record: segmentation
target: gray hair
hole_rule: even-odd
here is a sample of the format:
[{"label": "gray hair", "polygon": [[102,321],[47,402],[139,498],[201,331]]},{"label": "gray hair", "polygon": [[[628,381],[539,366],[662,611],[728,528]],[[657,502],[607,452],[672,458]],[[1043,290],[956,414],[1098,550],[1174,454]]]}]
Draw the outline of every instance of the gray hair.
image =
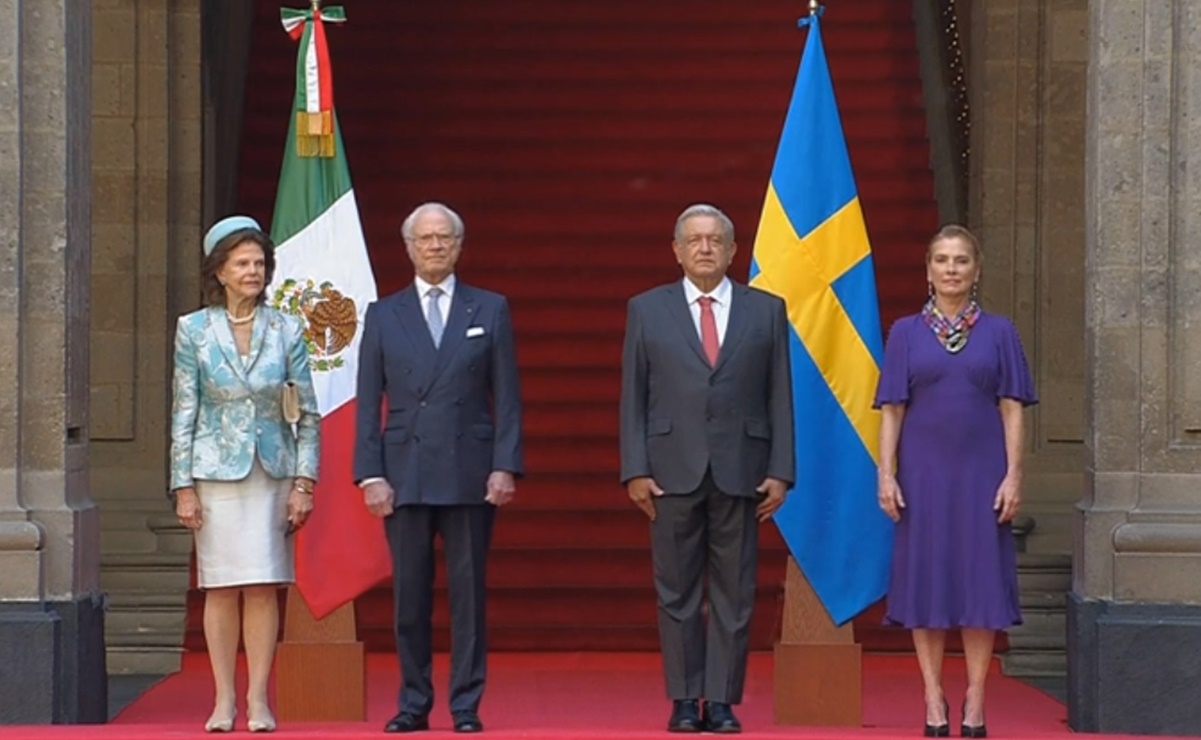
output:
[{"label": "gray hair", "polygon": [[461,242],[465,234],[464,220],[452,209],[441,202],[426,202],[416,207],[405,219],[402,224],[401,233],[406,242],[411,242],[414,237],[413,230],[416,220],[427,211],[437,211],[443,214],[451,223],[454,234],[457,240]]},{"label": "gray hair", "polygon": [[733,244],[735,240],[734,226],[731,219],[720,209],[710,204],[699,203],[688,206],[679,216],[676,221],[673,235],[676,242],[681,242],[683,226],[688,219],[698,216],[707,216],[716,218],[722,225],[724,234],[729,245]]}]

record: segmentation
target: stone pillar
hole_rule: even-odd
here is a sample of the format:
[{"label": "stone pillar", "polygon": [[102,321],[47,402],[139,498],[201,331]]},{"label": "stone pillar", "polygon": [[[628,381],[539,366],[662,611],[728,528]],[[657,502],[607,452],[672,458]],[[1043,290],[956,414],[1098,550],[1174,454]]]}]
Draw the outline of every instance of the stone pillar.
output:
[{"label": "stone pillar", "polygon": [[1071,548],[1073,506],[1082,491],[1085,367],[1082,337],[1084,329],[1084,143],[1087,0],[989,0],[973,3],[968,47],[971,142],[969,185],[970,225],[981,238],[985,254],[981,292],[985,308],[1010,316],[1018,327],[1032,366],[1041,401],[1029,414],[1024,513],[1035,520],[1035,528],[1027,540],[1029,552],[1066,554]]},{"label": "stone pillar", "polygon": [[104,600],[99,588],[99,521],[88,490],[88,332],[90,248],[91,16],[89,4],[73,0],[0,0],[0,131],[0,441],[0,662],[0,723],[104,722],[108,712],[103,638]]},{"label": "stone pillar", "polygon": [[1086,193],[1086,353],[1089,364],[1086,487],[1078,509],[1072,593],[1069,602],[1069,723],[1080,731],[1189,735],[1201,733],[1201,704],[1196,701],[1201,672],[1201,478],[1201,175],[1193,156],[1201,144],[1201,1],[1183,0],[1132,3],[1127,0],[1090,0]]}]

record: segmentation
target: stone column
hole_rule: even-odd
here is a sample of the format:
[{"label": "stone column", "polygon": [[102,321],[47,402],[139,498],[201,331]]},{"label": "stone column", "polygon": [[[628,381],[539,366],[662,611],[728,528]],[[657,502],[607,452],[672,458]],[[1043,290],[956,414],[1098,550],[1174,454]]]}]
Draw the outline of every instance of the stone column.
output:
[{"label": "stone column", "polygon": [[1197,0],[1090,0],[1086,193],[1086,354],[1090,371],[1087,385],[1086,488],[1078,509],[1072,595],[1069,602],[1069,722],[1076,730],[1160,734],[1201,734],[1201,705],[1196,698],[1201,673],[1201,334],[1201,171],[1194,158],[1201,146],[1201,3]]},{"label": "stone column", "polygon": [[90,172],[91,20],[89,4],[75,0],[0,0],[0,131],[0,441],[0,652],[0,723],[104,722],[108,713],[103,639],[104,603],[99,588],[98,514],[90,500],[87,461]]}]

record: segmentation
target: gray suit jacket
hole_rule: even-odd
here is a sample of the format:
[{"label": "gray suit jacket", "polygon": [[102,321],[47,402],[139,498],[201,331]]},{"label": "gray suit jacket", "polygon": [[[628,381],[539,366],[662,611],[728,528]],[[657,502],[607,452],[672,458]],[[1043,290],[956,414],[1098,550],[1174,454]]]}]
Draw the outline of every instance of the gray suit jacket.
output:
[{"label": "gray suit jacket", "polygon": [[726,494],[751,497],[766,476],[792,483],[795,478],[792,394],[787,320],[784,302],[777,296],[734,282],[726,332],[716,367],[709,367],[681,285],[678,281],[641,294],[630,300],[623,353],[620,437],[622,482],[649,475],[669,494],[687,494],[697,489],[709,469],[718,488]]},{"label": "gray suit jacket", "polygon": [[[459,505],[484,503],[488,475],[494,470],[506,470],[519,476],[523,473],[521,420],[522,414],[513,333],[505,297],[457,282],[441,344],[435,349],[413,285],[368,306],[360,349],[354,475],[356,481],[384,476],[395,490],[395,504]],[[380,400],[386,396],[387,416],[381,421]]]}]

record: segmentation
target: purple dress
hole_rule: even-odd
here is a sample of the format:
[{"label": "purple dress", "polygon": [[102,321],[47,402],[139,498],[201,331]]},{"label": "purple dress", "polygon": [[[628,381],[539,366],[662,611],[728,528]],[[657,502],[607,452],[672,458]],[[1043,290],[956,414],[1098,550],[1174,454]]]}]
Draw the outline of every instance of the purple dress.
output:
[{"label": "purple dress", "polygon": [[875,404],[906,404],[897,450],[897,478],[906,506],[896,527],[886,614],[887,622],[909,628],[943,629],[961,627],[1000,629],[1021,623],[1014,538],[1009,524],[999,525],[992,503],[1008,466],[998,400],[1012,398],[1028,405],[1038,401],[1016,329],[1007,318],[982,312],[965,347],[959,354],[949,354],[919,314],[897,320],[889,333]]}]

